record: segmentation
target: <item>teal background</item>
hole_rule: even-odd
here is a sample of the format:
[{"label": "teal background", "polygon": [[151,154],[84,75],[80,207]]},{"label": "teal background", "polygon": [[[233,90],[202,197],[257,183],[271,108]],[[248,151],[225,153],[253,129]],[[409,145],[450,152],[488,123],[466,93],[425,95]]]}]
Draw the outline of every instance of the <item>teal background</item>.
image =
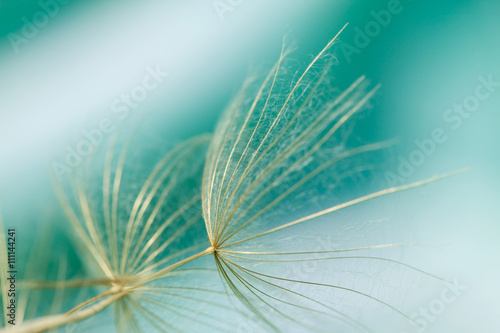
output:
[{"label": "teal background", "polygon": [[[125,127],[141,118],[145,135],[152,142],[176,142],[194,135],[212,131],[222,110],[236,93],[249,73],[269,69],[279,55],[283,36],[295,41],[298,50],[291,56],[304,65],[349,21],[340,43],[354,44],[356,26],[362,28],[373,19],[369,11],[385,9],[389,1],[240,1],[221,21],[211,1],[73,1],[61,6],[59,11],[17,54],[8,40],[9,33],[21,33],[23,17],[32,18],[41,8],[37,1],[0,0],[0,207],[6,226],[17,226],[21,241],[36,238],[34,226],[63,220],[54,202],[47,173],[50,162],[63,159],[65,144],[75,145],[80,130],[94,128],[101,118],[109,115],[111,102],[122,93],[128,91],[142,79],[146,67],[159,65],[171,74],[125,121]],[[422,242],[444,244],[447,248],[441,256],[415,258],[437,272],[465,282],[468,290],[428,327],[430,332],[495,332],[499,330],[500,290],[498,284],[500,245],[499,192],[500,88],[454,131],[442,118],[445,111],[474,92],[479,76],[491,76],[500,82],[500,2],[492,0],[460,1],[401,0],[403,10],[348,62],[337,44],[338,65],[335,71],[340,87],[365,74],[373,83],[382,83],[382,88],[373,101],[369,116],[360,123],[357,134],[367,141],[395,138],[399,139],[385,168],[396,173],[398,156],[407,157],[416,147],[413,141],[430,137],[432,130],[438,127],[445,129],[449,137],[406,181],[414,181],[465,167],[472,168],[468,173],[423,190],[397,196],[398,209],[379,212],[412,227],[394,230],[394,237],[408,230],[417,233]]]}]

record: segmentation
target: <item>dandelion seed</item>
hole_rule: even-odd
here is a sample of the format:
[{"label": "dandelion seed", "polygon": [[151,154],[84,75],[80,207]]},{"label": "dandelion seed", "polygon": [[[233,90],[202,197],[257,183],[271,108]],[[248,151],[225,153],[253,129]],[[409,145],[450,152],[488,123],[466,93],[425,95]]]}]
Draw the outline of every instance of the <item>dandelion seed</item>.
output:
[{"label": "dandelion seed", "polygon": [[[287,331],[299,325],[303,331],[328,330],[334,326],[340,333],[352,330],[370,331],[367,326],[348,314],[299,291],[301,285],[317,288],[332,288],[360,296],[382,305],[409,320],[409,316],[381,298],[359,290],[331,284],[287,278],[275,266],[284,267],[287,263],[321,261],[330,264],[335,260],[374,260],[388,262],[440,279],[440,278],[394,259],[362,255],[314,258],[310,255],[366,250],[395,246],[397,244],[377,245],[354,249],[332,249],[316,252],[301,251],[300,243],[285,245],[290,251],[275,252],[268,250],[279,232],[288,231],[287,235],[293,235],[297,226],[342,209],[393,193],[407,190],[428,184],[449,175],[442,176],[409,185],[381,190],[358,198],[314,211],[309,206],[329,199],[316,188],[323,182],[332,182],[339,173],[341,162],[376,152],[391,145],[392,141],[349,147],[349,123],[360,113],[379,87],[370,88],[365,76],[360,78],[342,92],[332,90],[329,82],[332,59],[328,50],[339,35],[336,35],[290,86],[284,67],[286,50],[285,41],[278,62],[253,93],[251,87],[245,86],[241,94],[223,115],[210,146],[203,178],[203,211],[207,232],[221,276],[243,305],[272,330]],[[287,256],[286,259],[265,259],[270,256]],[[310,319],[298,320],[300,314],[307,314]],[[308,193],[307,199],[302,195]]]},{"label": "dandelion seed", "polygon": [[[336,304],[313,295],[328,289],[355,296],[382,306],[407,319],[412,320],[395,305],[368,291],[333,283],[320,282],[315,275],[309,279],[294,278],[283,273],[295,263],[318,263],[328,266],[347,261],[382,262],[406,268],[435,279],[440,278],[401,261],[365,252],[414,245],[410,244],[369,244],[360,247],[307,250],[296,238],[303,226],[342,209],[390,194],[423,186],[451,175],[440,176],[408,185],[384,189],[339,202],[331,199],[336,189],[328,184],[336,184],[345,172],[346,161],[355,166],[352,170],[364,170],[355,164],[359,157],[370,156],[391,145],[391,141],[353,145],[351,141],[352,122],[378,90],[363,76],[341,91],[333,89],[331,70],[333,60],[329,50],[337,39],[337,34],[297,77],[291,75],[287,62],[288,49],[285,40],[277,63],[257,87],[249,80],[222,116],[212,137],[202,136],[186,141],[168,152],[147,172],[145,159],[136,172],[127,173],[133,144],[129,140],[116,155],[117,141],[113,141],[104,156],[91,157],[72,182],[72,196],[58,186],[56,191],[68,218],[86,264],[86,276],[78,279],[67,279],[65,259],[61,259],[56,280],[24,281],[29,290],[53,290],[50,314],[34,314],[14,332],[39,332],[69,325],[82,329],[97,317],[112,323],[117,331],[214,332],[232,332],[244,321],[254,317],[253,330],[284,332],[295,331],[327,332],[372,331],[368,324]],[[73,297],[68,304],[65,294],[70,289],[86,290],[84,300]],[[31,301],[30,308],[37,308],[37,301]]]}]

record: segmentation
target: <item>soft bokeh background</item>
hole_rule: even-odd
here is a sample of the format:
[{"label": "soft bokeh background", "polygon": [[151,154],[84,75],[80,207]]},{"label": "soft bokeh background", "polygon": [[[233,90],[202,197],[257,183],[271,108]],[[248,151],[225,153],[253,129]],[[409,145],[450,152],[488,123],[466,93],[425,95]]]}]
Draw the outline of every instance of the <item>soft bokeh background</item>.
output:
[{"label": "soft bokeh background", "polygon": [[[447,110],[474,93],[480,76],[500,82],[500,2],[493,0],[400,1],[402,10],[363,47],[346,58],[341,45],[355,45],[356,28],[364,29],[374,18],[370,12],[385,9],[393,1],[263,1],[252,0],[142,1],[70,1],[59,5],[47,22],[16,48],[12,43],[13,33],[20,38],[27,22],[32,22],[44,8],[36,0],[0,0],[0,205],[5,225],[18,227],[19,244],[34,237],[35,224],[48,223],[44,216],[55,209],[48,174],[52,162],[64,160],[65,145],[76,146],[80,131],[96,128],[101,119],[109,116],[117,125],[142,119],[150,137],[174,143],[199,133],[212,131],[219,115],[250,72],[268,68],[278,57],[284,34],[296,42],[297,49],[293,57],[306,64],[346,23],[350,23],[336,47],[338,81],[341,86],[364,74],[373,82],[382,84],[382,88],[372,102],[372,108],[358,134],[366,140],[377,140],[396,137],[400,140],[386,166],[388,171],[397,174],[400,156],[407,160],[416,147],[415,140],[429,139],[434,128],[442,128],[448,137],[403,181],[410,182],[465,167],[471,167],[470,172],[429,187],[383,199],[388,204],[350,210],[350,219],[388,217],[400,223],[390,236],[395,239],[409,232],[420,242],[444,245],[440,253],[426,252],[412,259],[414,264],[425,264],[428,271],[459,281],[468,288],[438,316],[428,323],[429,332],[500,332],[500,289],[497,278],[500,273],[500,213],[497,207],[500,200],[500,151],[500,86],[455,130],[443,117]],[[147,69],[159,67],[170,74],[122,121],[112,111],[112,102],[142,82]],[[420,306],[427,306],[442,292],[437,287],[435,295],[414,304],[416,312]],[[394,332],[417,332],[413,327],[402,325]],[[223,12],[217,12],[216,3],[225,4]]]}]

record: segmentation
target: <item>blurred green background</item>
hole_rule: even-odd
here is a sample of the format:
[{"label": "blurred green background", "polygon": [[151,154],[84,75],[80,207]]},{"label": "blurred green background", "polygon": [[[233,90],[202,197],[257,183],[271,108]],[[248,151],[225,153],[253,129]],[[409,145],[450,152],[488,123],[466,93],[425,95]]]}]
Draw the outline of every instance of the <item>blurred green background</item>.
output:
[{"label": "blurred green background", "polygon": [[[62,1],[0,0],[0,206],[6,226],[16,226],[21,240],[35,237],[33,225],[46,222],[55,206],[48,175],[52,162],[64,160],[66,145],[75,146],[81,131],[95,129],[103,118],[110,116],[117,125],[141,120],[152,141],[161,140],[174,143],[196,134],[212,131],[221,112],[238,90],[250,72],[268,69],[279,56],[283,35],[296,42],[297,50],[292,57],[304,65],[349,21],[348,26],[333,49],[339,61],[335,71],[340,86],[345,86],[363,74],[374,83],[382,83],[382,88],[373,100],[369,116],[363,120],[357,134],[367,141],[395,138],[400,139],[386,168],[388,172],[399,176],[400,158],[407,160],[419,146],[414,142],[429,139],[435,129],[442,129],[448,140],[437,144],[431,153],[403,179],[405,183],[466,167],[472,168],[469,172],[439,186],[400,197],[398,212],[384,212],[419,230],[419,236],[428,243],[446,244],[446,253],[438,257],[416,258],[435,268],[434,272],[457,278],[469,287],[465,293],[428,326],[430,332],[499,332],[500,290],[496,277],[500,274],[500,213],[497,207],[500,200],[500,86],[493,90],[474,110],[451,122],[449,110],[475,94],[482,77],[500,83],[500,2],[495,0],[341,1],[256,0],[138,1]],[[148,69],[159,68],[170,74],[124,119],[117,118],[112,108],[114,101],[141,82]],[[383,23],[376,23],[376,16],[390,8],[394,11]],[[359,32],[370,28],[371,36],[360,41]]]}]

